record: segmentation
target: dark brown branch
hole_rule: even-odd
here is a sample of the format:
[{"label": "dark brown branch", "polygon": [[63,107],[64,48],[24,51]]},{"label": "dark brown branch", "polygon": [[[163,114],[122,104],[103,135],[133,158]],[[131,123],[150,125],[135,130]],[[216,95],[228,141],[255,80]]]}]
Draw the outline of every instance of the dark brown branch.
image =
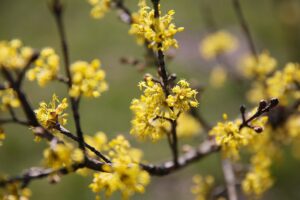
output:
[{"label": "dark brown branch", "polygon": [[250,31],[249,26],[246,20],[242,11],[242,9],[239,0],[232,0],[233,7],[240,24],[241,28],[245,35],[249,46],[249,48],[253,56],[257,59],[257,54],[253,39]]},{"label": "dark brown branch", "polygon": [[[216,145],[214,141],[208,140],[201,144],[198,148],[193,149],[181,156],[178,160],[178,165],[175,165],[173,161],[168,161],[159,165],[145,164],[140,164],[141,168],[148,172],[151,176],[162,176],[167,175],[185,167],[192,163],[200,160],[213,153],[217,152],[220,148]],[[53,174],[65,175],[75,171],[81,168],[86,168],[91,169],[97,171],[104,171],[103,168],[104,163],[99,161],[90,159],[86,159],[83,163],[76,163],[69,167],[63,167],[57,170],[51,169],[36,168],[32,168],[22,175],[9,178],[4,180],[0,180],[0,187],[4,187],[9,184],[17,182],[21,182],[24,188],[28,185],[31,181],[41,179]]]},{"label": "dark brown branch", "polygon": [[[55,128],[61,133],[71,139],[75,141],[79,142],[79,139],[68,130],[64,128],[64,127],[59,124],[57,124]],[[88,144],[84,142],[85,147],[91,151],[100,158],[102,159],[107,163],[111,163],[111,161],[105,156],[100,152],[93,147]]]},{"label": "dark brown branch", "polygon": [[[63,6],[60,0],[52,0],[52,4],[51,2],[50,8],[55,18],[56,23],[59,33],[60,40],[64,61],[64,65],[66,73],[68,80],[68,88],[70,89],[72,86],[72,78],[70,70],[70,65],[69,52],[68,48],[67,39],[63,22]],[[79,105],[79,98],[76,99],[72,97],[70,97],[72,111],[73,113],[73,118],[75,123],[76,131],[79,141],[78,140],[79,147],[84,153],[86,159],[86,155],[84,141],[83,132],[80,124]]]},{"label": "dark brown branch", "polygon": [[241,128],[246,127],[252,128],[257,132],[259,133],[263,131],[262,127],[256,127],[258,126],[253,127],[250,123],[251,122],[255,119],[263,115],[264,114],[268,113],[269,111],[277,106],[279,102],[278,99],[274,98],[273,100],[272,98],[268,104],[265,100],[261,100],[258,107],[256,112],[250,117],[247,120],[245,114],[246,108],[243,106],[240,107],[240,111],[242,116],[242,123],[239,127],[239,129],[243,129]]}]

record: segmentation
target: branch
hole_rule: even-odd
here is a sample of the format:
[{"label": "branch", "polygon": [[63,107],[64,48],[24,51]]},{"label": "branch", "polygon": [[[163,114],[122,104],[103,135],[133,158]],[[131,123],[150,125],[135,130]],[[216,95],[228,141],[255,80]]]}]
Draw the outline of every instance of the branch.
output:
[{"label": "branch", "polygon": [[239,21],[241,27],[246,37],[249,47],[250,50],[253,56],[257,59],[257,54],[256,50],[252,36],[250,32],[249,26],[246,20],[242,11],[241,6],[239,0],[232,0],[233,7]]},{"label": "branch", "polygon": [[238,200],[238,198],[236,186],[236,181],[233,167],[231,161],[227,159],[223,160],[222,161],[222,168],[225,180],[228,193],[229,200]]},{"label": "branch", "polygon": [[[68,46],[63,21],[63,6],[60,0],[52,0],[50,7],[51,11],[55,18],[56,23],[59,33],[60,40],[64,61],[64,65],[66,73],[68,80],[68,88],[70,89],[72,86],[72,78],[70,70],[70,63]],[[85,146],[84,143],[83,132],[80,124],[79,105],[79,98],[76,99],[72,97],[70,97],[71,106],[73,114],[73,118],[75,123],[76,131],[76,133],[78,137],[78,141],[79,147],[83,152],[86,158]]]},{"label": "branch", "polygon": [[[75,141],[79,142],[79,139],[75,136],[68,130],[59,124],[57,124],[55,128],[61,133],[67,137]],[[100,158],[104,160],[107,163],[111,163],[111,161],[105,156],[100,152],[93,147],[88,144],[84,142],[84,146],[91,151]]]}]

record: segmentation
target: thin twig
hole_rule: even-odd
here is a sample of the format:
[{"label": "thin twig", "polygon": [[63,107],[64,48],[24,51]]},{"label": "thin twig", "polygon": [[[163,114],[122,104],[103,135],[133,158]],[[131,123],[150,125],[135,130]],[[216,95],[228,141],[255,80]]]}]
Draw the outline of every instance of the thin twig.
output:
[{"label": "thin twig", "polygon": [[[67,77],[68,77],[68,88],[70,89],[72,86],[72,78],[70,70],[70,63],[68,45],[63,20],[63,6],[60,0],[53,0],[50,8],[55,18],[56,23],[59,33],[60,40],[64,61],[64,65]],[[80,98],[74,99],[76,98],[70,97],[72,111],[73,113],[73,118],[75,123],[76,131],[79,141],[78,140],[79,147],[83,152],[86,159],[86,155],[84,141],[83,132],[80,124],[79,105]]]},{"label": "thin twig", "polygon": [[244,16],[239,0],[232,0],[233,7],[240,24],[241,27],[246,37],[249,47],[250,50],[253,56],[257,59],[257,53],[252,36],[250,31],[249,26]]}]

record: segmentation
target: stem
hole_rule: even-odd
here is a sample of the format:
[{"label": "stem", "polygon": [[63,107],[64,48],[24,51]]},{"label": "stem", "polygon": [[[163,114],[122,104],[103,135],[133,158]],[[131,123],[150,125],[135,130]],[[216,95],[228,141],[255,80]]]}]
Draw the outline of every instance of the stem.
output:
[{"label": "stem", "polygon": [[238,200],[236,184],[235,176],[232,164],[229,159],[224,159],[226,160],[222,160],[222,167],[225,180],[228,193],[229,200]]},{"label": "stem", "polygon": [[257,54],[253,39],[250,31],[249,26],[245,18],[242,10],[241,7],[239,0],[232,0],[233,6],[234,9],[238,19],[241,27],[246,37],[248,44],[250,50],[253,56],[257,59]]},{"label": "stem", "polygon": [[[55,19],[59,34],[60,41],[64,60],[64,66],[68,80],[68,88],[70,89],[72,86],[72,78],[70,70],[70,63],[68,45],[63,20],[63,7],[60,1],[61,0],[53,0],[52,2],[51,9]],[[86,159],[85,145],[82,129],[80,124],[79,103],[79,98],[77,99],[70,97],[71,106],[73,114],[73,118],[75,123],[76,131],[78,138],[79,147],[83,152]]]}]

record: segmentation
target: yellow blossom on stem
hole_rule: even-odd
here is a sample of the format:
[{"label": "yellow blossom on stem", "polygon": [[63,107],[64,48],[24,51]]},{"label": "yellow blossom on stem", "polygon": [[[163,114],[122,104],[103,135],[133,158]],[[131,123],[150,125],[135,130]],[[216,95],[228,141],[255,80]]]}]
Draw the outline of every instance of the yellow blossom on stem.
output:
[{"label": "yellow blossom on stem", "polygon": [[191,191],[195,196],[195,200],[204,200],[208,199],[208,198],[213,187],[214,182],[214,178],[212,176],[208,175],[204,177],[203,177],[200,175],[195,175],[193,178],[194,185],[193,186],[191,189]]},{"label": "yellow blossom on stem", "polygon": [[179,112],[183,112],[187,111],[192,107],[197,107],[199,103],[198,102],[196,99],[197,91],[190,88],[190,86],[188,82],[184,80],[180,80],[172,89],[172,94],[170,94],[166,100],[169,106],[173,108]]},{"label": "yellow blossom on stem", "polygon": [[[159,49],[165,51],[172,47],[178,48],[178,43],[176,39],[174,39],[175,34],[184,30],[184,28],[182,27],[177,28],[173,22],[172,24],[173,16],[176,12],[173,10],[169,10],[166,15],[162,16],[159,10],[160,16],[158,19],[154,17],[154,10],[147,6],[145,0],[140,0],[139,4],[140,10],[136,13],[133,14],[133,22],[129,31],[129,34],[136,35],[139,44],[143,44],[148,41],[149,45],[149,48],[155,49],[155,50]],[[159,46],[161,43],[161,47]]]},{"label": "yellow blossom on stem", "polygon": [[30,196],[31,198],[32,193],[30,189],[26,187],[21,187],[21,183],[17,182],[13,182],[15,183],[11,183],[2,188],[0,188],[0,199],[3,200],[29,200]]},{"label": "yellow blossom on stem", "polygon": [[236,49],[237,45],[237,41],[234,37],[233,35],[226,31],[222,30],[211,34],[205,37],[201,43],[200,42],[199,50],[201,54],[202,54],[204,58],[209,59],[217,58],[219,55],[230,52]]},{"label": "yellow blossom on stem", "polygon": [[35,64],[34,68],[28,70],[27,75],[26,73],[27,78],[31,81],[37,80],[37,81],[40,86],[44,86],[50,81],[56,78],[59,70],[59,57],[53,49],[48,47],[43,49],[42,50],[40,54],[38,59],[36,60],[34,64]]},{"label": "yellow blossom on stem", "polygon": [[[58,123],[62,125],[65,125],[67,121],[66,116],[68,115],[64,113],[65,110],[68,106],[67,99],[65,98],[60,102],[56,95],[54,94],[50,103],[48,104],[47,104],[44,102],[40,103],[40,105],[38,109],[36,110],[35,111],[38,121],[42,124],[41,125],[47,129],[53,129],[56,125]],[[58,106],[57,104],[58,102]]]},{"label": "yellow blossom on stem", "polygon": [[15,108],[19,107],[20,106],[20,102],[15,91],[11,88],[6,88],[8,89],[0,90],[1,105],[1,109],[3,110],[7,110],[8,107]]},{"label": "yellow blossom on stem", "polygon": [[83,153],[80,149],[76,148],[71,144],[67,143],[61,144],[63,143],[59,143],[59,144],[52,145],[48,148],[44,150],[43,155],[44,157],[43,162],[45,166],[55,169],[58,169],[62,167],[71,167],[71,165],[75,162],[79,162],[83,161],[84,157]]},{"label": "yellow blossom on stem", "polygon": [[276,59],[270,56],[269,52],[265,51],[256,57],[252,55],[250,55],[244,58],[242,62],[241,67],[242,70],[244,75],[248,78],[254,78],[263,79],[269,74],[274,71],[277,65],[277,63]]},{"label": "yellow blossom on stem", "polygon": [[196,107],[198,103],[195,97],[196,97],[197,91],[190,88],[189,83],[184,80],[179,81],[171,90],[170,95],[166,98],[162,87],[160,83],[154,82],[150,76],[146,80],[140,83],[139,84],[140,89],[143,90],[143,95],[141,95],[140,99],[135,99],[132,101],[130,109],[134,112],[134,117],[131,122],[132,126],[130,133],[137,136],[142,139],[149,137],[154,141],[160,138],[170,131],[170,121],[177,119],[181,112],[187,111],[192,107]]},{"label": "yellow blossom on stem", "polygon": [[112,195],[112,193],[119,190],[122,195],[122,199],[127,199],[135,193],[144,193],[145,189],[144,188],[148,185],[150,181],[150,177],[148,173],[140,168],[139,163],[141,160],[142,153],[140,150],[131,148],[129,143],[121,134],[108,143],[108,154],[111,159],[113,164],[110,166],[106,166],[105,169],[108,172],[100,172],[94,173],[94,177],[93,181],[89,186],[93,192],[98,193],[104,190],[105,196],[108,197]]},{"label": "yellow blossom on stem", "polygon": [[23,68],[24,68],[31,58],[34,52],[32,48],[25,46],[24,47],[22,43],[23,42],[18,39],[14,39],[10,41],[0,41],[0,67],[5,67],[9,69],[15,70],[19,70]]},{"label": "yellow blossom on stem", "polygon": [[[223,156],[235,160],[239,159],[239,149],[242,147],[246,146],[256,134],[257,134],[253,128],[246,127],[241,129],[240,128],[241,122],[242,124],[241,120],[229,121],[227,121],[227,117],[226,113],[224,117],[225,121],[226,122],[218,122],[216,126],[212,128],[212,129],[209,133],[210,136],[214,136],[217,144],[221,146],[222,150]],[[253,120],[251,124],[254,128],[256,126],[263,127],[267,121],[267,117],[261,117],[261,118]]]},{"label": "yellow blossom on stem", "polygon": [[111,0],[88,0],[89,3],[92,7],[92,9],[90,13],[92,17],[96,19],[100,19],[110,10],[111,4]]},{"label": "yellow blossom on stem", "polygon": [[73,97],[78,97],[81,95],[88,97],[99,97],[102,93],[108,89],[108,86],[106,81],[105,80],[105,71],[101,69],[101,64],[100,60],[96,59],[94,59],[90,63],[83,61],[78,61],[76,62],[71,65],[72,85],[71,90],[70,88],[69,94]]},{"label": "yellow blossom on stem", "polygon": [[271,163],[271,159],[268,155],[268,153],[262,152],[258,152],[258,153],[254,155],[251,159],[251,163],[252,167],[250,171],[246,174],[245,178],[242,182],[242,187],[244,192],[248,195],[260,196],[268,189],[273,185],[273,181],[269,170]]}]

